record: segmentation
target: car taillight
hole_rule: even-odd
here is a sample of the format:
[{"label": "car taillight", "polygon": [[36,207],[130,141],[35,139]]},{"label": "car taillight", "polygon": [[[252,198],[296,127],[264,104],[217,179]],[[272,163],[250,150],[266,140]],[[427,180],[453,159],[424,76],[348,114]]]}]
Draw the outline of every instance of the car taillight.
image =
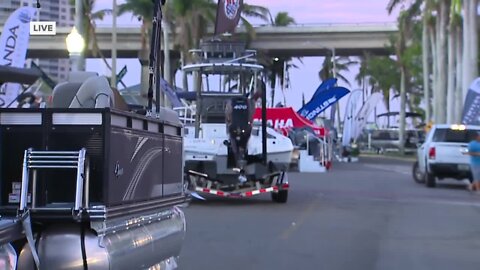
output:
[{"label": "car taillight", "polygon": [[429,159],[435,159],[436,153],[435,147],[431,147],[429,150]]}]

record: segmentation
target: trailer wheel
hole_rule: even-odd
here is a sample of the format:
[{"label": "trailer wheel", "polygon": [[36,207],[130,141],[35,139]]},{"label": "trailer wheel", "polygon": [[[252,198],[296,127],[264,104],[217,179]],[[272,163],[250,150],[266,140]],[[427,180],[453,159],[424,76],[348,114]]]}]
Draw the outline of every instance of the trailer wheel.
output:
[{"label": "trailer wheel", "polygon": [[271,193],[272,201],[279,203],[286,203],[288,199],[288,190],[281,190],[277,192],[279,193]]}]

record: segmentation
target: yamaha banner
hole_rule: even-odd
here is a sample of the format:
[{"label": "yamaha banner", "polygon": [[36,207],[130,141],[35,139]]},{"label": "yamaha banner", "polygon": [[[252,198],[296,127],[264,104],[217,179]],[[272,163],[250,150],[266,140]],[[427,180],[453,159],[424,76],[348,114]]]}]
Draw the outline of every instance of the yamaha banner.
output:
[{"label": "yamaha banner", "polygon": [[480,125],[480,78],[478,78],[473,81],[468,91],[465,99],[463,112],[462,117],[462,123],[469,125]]},{"label": "yamaha banner", "polygon": [[[0,36],[0,65],[24,68],[26,60],[26,56],[28,47],[30,31],[30,22],[34,16],[36,11],[33,7],[21,7],[12,13],[6,21]],[[21,84],[16,84],[8,83],[0,86],[0,107],[4,107],[13,102],[21,91]]]},{"label": "yamaha banner", "polygon": [[337,102],[351,91],[343,87],[335,87],[331,89],[323,91],[319,94],[302,108],[298,112],[301,116],[311,121],[313,121],[318,115]]},{"label": "yamaha banner", "polygon": [[[325,128],[316,126],[315,124],[307,120],[300,116],[290,107],[283,108],[266,108],[267,116],[267,124],[272,128],[278,130],[284,130],[292,128],[301,128],[308,127],[312,129],[316,135],[321,136],[326,136],[326,132]],[[255,113],[253,118],[255,123],[261,123],[262,119],[262,108],[256,108]]]},{"label": "yamaha banner", "polygon": [[226,33],[233,33],[238,24],[241,17],[241,13],[243,5],[243,0],[218,0],[217,13],[215,29],[215,35]]}]

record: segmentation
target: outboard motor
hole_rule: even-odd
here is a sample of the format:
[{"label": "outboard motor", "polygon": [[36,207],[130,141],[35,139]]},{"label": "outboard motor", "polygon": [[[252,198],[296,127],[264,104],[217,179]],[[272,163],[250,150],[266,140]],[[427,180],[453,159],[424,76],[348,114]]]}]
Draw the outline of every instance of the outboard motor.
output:
[{"label": "outboard motor", "polygon": [[231,100],[226,109],[227,130],[229,135],[229,163],[240,170],[240,182],[245,182],[246,180],[245,176],[243,176],[243,169],[246,164],[246,154],[247,144],[250,138],[252,129],[251,115],[252,113],[248,99],[244,97],[236,97]]}]

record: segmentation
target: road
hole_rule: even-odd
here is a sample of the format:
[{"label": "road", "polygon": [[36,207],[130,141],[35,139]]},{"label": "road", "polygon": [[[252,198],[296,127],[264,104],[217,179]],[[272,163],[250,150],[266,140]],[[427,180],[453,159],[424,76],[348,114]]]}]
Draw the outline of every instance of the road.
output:
[{"label": "road", "polygon": [[336,164],[331,172],[324,174],[289,173],[291,187],[288,204],[276,204],[270,201],[270,196],[260,197],[250,200],[225,200],[211,197],[205,202],[195,202],[185,210],[188,224],[186,241],[181,254],[180,269],[298,269],[363,269],[367,270],[440,269],[480,269],[480,195],[467,192],[464,183],[453,180],[440,182],[436,189],[429,189],[422,185],[414,183],[411,177],[411,162],[374,158],[363,158],[360,163]]}]

